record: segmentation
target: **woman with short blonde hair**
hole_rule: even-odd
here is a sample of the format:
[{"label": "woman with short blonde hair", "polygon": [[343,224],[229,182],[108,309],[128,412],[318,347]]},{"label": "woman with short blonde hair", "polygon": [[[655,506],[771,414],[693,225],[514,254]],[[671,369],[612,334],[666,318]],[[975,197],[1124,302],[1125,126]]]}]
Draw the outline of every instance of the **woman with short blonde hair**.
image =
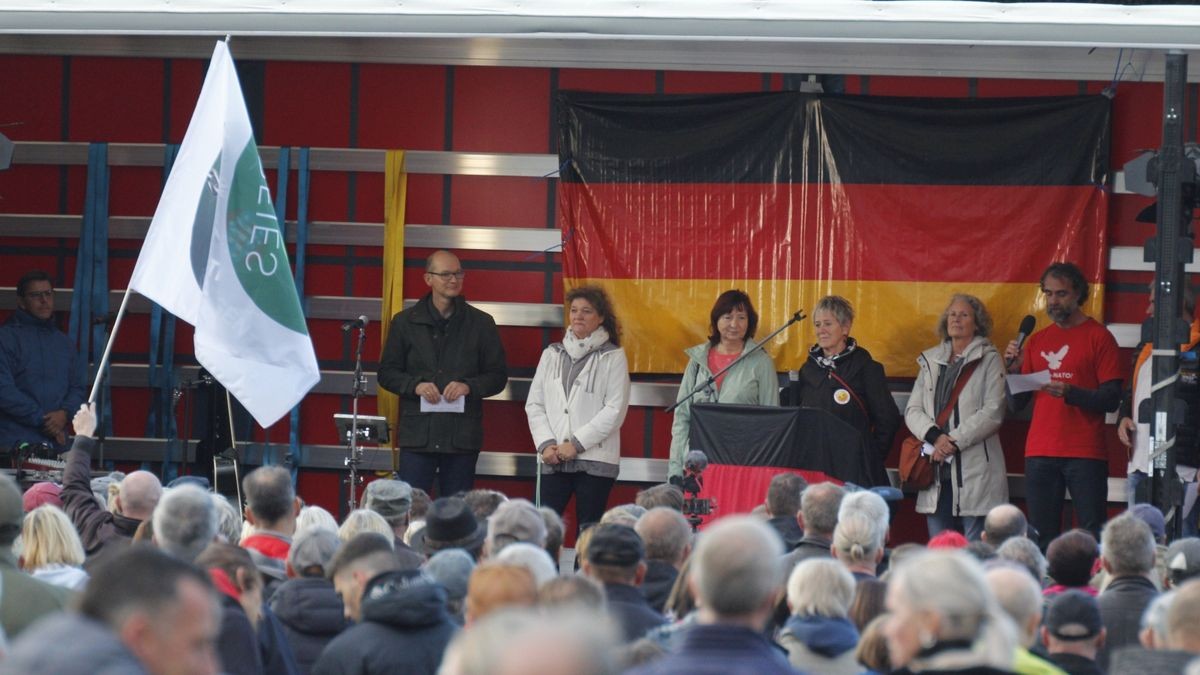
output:
[{"label": "woman with short blonde hair", "polygon": [[85,555],[81,541],[68,516],[58,507],[48,504],[36,508],[25,516],[22,527],[22,566],[34,577],[51,584],[80,591],[87,584],[88,576],[82,569]]}]

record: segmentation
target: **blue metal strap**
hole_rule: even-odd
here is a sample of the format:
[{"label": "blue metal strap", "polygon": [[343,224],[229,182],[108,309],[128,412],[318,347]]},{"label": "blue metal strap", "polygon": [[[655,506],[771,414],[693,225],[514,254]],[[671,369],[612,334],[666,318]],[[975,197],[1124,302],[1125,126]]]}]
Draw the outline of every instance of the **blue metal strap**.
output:
[{"label": "blue metal strap", "polygon": [[[304,147],[299,150],[297,210],[297,224],[295,254],[295,271],[294,278],[303,313],[307,316],[307,297],[305,293],[305,278],[306,250],[309,232],[308,207],[310,188],[310,148]],[[298,403],[291,411],[289,423],[289,444],[288,453],[285,463],[292,475],[293,484],[295,484],[299,467],[302,463],[300,437],[300,415],[302,403]]]}]

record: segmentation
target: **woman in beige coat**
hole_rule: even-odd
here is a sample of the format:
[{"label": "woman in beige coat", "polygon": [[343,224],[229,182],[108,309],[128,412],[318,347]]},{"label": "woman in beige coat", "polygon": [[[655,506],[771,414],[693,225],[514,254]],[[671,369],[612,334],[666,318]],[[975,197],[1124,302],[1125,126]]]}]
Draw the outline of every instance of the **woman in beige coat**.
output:
[{"label": "woman in beige coat", "polygon": [[[926,442],[936,469],[933,485],[918,494],[916,511],[927,515],[930,538],[947,529],[955,529],[974,540],[979,538],[987,512],[993,507],[1008,501],[1006,465],[998,433],[1005,411],[1004,372],[1001,356],[988,338],[993,323],[981,301],[973,295],[955,294],[938,322],[937,331],[942,343],[923,352],[918,359],[919,371],[905,411],[905,421],[910,433]],[[959,376],[972,363],[976,364],[943,428],[937,425],[936,418],[949,399]]]}]

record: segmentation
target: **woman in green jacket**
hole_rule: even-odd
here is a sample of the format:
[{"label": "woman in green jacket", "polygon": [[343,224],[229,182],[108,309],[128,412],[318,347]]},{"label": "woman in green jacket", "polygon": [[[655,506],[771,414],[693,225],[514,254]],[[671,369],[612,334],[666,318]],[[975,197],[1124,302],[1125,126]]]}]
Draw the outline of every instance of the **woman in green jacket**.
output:
[{"label": "woman in green jacket", "polygon": [[[682,400],[699,384],[735,360],[744,352],[752,348],[758,317],[747,294],[739,290],[729,290],[719,296],[710,313],[710,333],[708,341],[684,350],[689,359],[676,400]],[[764,351],[759,350],[722,375],[713,386],[698,393],[675,409],[668,476],[682,476],[684,458],[689,449],[690,404],[710,402],[752,405],[779,405],[779,381],[772,359]]]}]

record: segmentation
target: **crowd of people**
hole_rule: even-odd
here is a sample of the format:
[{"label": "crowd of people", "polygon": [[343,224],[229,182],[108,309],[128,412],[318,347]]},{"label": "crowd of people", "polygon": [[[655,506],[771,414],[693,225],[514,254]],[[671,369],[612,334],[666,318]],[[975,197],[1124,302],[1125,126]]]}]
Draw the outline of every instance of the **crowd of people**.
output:
[{"label": "crowd of people", "polygon": [[297,674],[461,674],[926,673],[1115,674],[1200,673],[1200,538],[1181,538],[1167,545],[1165,517],[1155,507],[1141,503],[1104,523],[1099,541],[1083,528],[1056,535],[1043,554],[1023,511],[1007,503],[991,508],[969,537],[947,528],[924,543],[889,546],[892,510],[877,492],[825,482],[810,485],[796,472],[776,474],[756,512],[719,517],[697,534],[683,514],[684,494],[671,483],[646,488],[633,503],[611,507],[581,530],[574,549],[564,549],[564,525],[555,509],[483,489],[435,499],[397,478],[369,482],[360,508],[338,521],[320,506],[304,505],[284,467],[262,466],[243,478],[244,510],[189,476],[163,487],[152,474],[132,473],[92,485],[89,469],[96,416],[85,404],[73,419],[77,432],[62,485],[37,483],[22,491],[8,476],[0,476],[0,617],[5,636],[0,673]]}]

